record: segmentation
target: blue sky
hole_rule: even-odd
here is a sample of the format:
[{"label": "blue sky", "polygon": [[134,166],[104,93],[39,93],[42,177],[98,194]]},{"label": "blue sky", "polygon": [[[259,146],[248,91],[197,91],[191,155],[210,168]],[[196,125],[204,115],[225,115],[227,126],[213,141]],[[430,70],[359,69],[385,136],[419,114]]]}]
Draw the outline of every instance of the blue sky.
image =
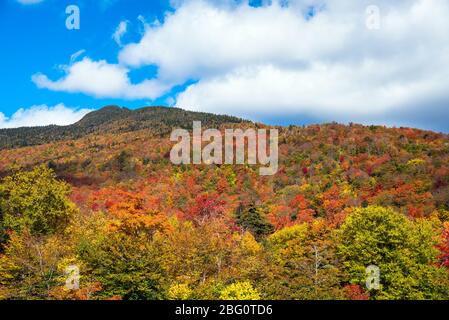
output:
[{"label": "blue sky", "polygon": [[[136,0],[118,1],[90,0],[78,1],[48,0],[38,4],[30,5],[22,5],[14,0],[1,0],[0,5],[0,36],[5,46],[0,52],[0,66],[4,76],[1,84],[2,98],[1,110],[6,116],[10,116],[21,107],[27,108],[33,105],[52,105],[63,103],[68,106],[91,108],[96,108],[109,104],[122,104],[132,107],[138,107],[147,104],[147,99],[131,101],[123,101],[119,99],[99,99],[88,95],[57,92],[39,89],[30,79],[33,74],[43,71],[50,75],[58,76],[60,72],[56,69],[58,65],[69,63],[71,55],[82,49],[93,59],[105,59],[109,62],[113,63],[117,61],[117,54],[120,49],[111,37],[119,22],[128,19],[133,22],[130,28],[135,30],[134,34],[128,34],[129,40],[138,40],[138,32],[142,30],[142,26],[136,18],[142,14],[150,20],[163,17],[163,13],[170,9],[167,1],[140,1]],[[80,7],[81,21],[81,28],[77,30],[68,30],[65,26],[66,16],[65,11],[67,6],[74,3]],[[157,104],[165,104],[164,97],[153,102]],[[136,72],[136,79],[142,76]]]},{"label": "blue sky", "polygon": [[[171,105],[191,110],[230,114],[274,124],[302,124],[334,121],[416,127],[448,132],[449,76],[449,2],[436,0],[377,0],[373,10],[370,0],[289,0],[257,1],[207,0],[166,0],[154,1],[130,0],[1,0],[0,5],[0,35],[3,43],[0,52],[0,65],[2,72],[1,90],[0,127],[73,123],[89,111],[111,104],[135,108],[150,105]],[[66,8],[70,4],[80,8],[80,30],[66,29]]]}]

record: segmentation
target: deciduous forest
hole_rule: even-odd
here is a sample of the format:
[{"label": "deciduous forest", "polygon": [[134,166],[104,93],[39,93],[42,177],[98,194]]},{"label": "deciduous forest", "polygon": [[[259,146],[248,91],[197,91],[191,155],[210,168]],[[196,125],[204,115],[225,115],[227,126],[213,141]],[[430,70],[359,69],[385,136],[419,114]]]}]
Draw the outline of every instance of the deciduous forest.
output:
[{"label": "deciduous forest", "polygon": [[[125,300],[192,299],[292,299],[348,299],[352,300],[381,299],[449,299],[449,135],[416,129],[331,123],[319,125],[279,127],[279,172],[272,176],[260,176],[256,165],[173,165],[168,157],[173,144],[169,138],[171,128],[191,128],[193,119],[203,121],[204,127],[225,128],[268,128],[268,126],[231,117],[199,114],[172,108],[148,108],[135,111],[116,107],[108,107],[90,114],[73,126],[11,129],[0,130],[0,299],[121,299]],[[66,289],[67,266],[78,266],[80,274],[80,287],[76,290]],[[366,266],[376,265],[380,271],[379,288],[368,290]]]}]

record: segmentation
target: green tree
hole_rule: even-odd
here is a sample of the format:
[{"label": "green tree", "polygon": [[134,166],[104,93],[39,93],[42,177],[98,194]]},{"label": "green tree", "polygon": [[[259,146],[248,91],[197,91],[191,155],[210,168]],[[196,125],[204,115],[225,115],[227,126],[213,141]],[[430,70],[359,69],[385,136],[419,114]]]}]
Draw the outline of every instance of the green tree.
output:
[{"label": "green tree", "polygon": [[224,288],[221,292],[220,296],[220,300],[260,300],[261,298],[259,292],[255,289],[253,287],[249,281],[240,282],[234,283]]},{"label": "green tree", "polygon": [[187,284],[175,284],[170,287],[167,294],[167,298],[170,300],[186,300],[190,299],[192,295],[192,291]]},{"label": "green tree", "polygon": [[236,215],[237,224],[245,230],[247,230],[252,233],[257,240],[259,240],[273,232],[274,228],[265,218],[258,208],[253,204],[247,207],[249,208],[245,208],[241,205],[237,208]]},{"label": "green tree", "polygon": [[20,234],[16,232],[12,232],[9,240],[5,247],[4,254],[0,256],[0,299],[2,299],[1,294],[2,285],[6,291],[3,298],[12,299],[49,299],[53,288],[63,284],[61,278],[65,278],[62,270],[60,270],[59,265],[63,258],[71,256],[71,249],[58,234],[44,237],[33,236],[25,229]]},{"label": "green tree", "polygon": [[414,222],[391,209],[374,206],[356,210],[347,219],[339,231],[340,241],[338,252],[342,262],[346,277],[346,281],[350,283],[365,286],[367,278],[366,268],[371,265],[377,266],[380,270],[380,286],[370,291],[370,296],[374,299],[448,299],[447,272],[442,268],[438,268],[435,264],[437,258],[436,239],[437,233],[431,220],[418,220]]},{"label": "green tree", "polygon": [[132,236],[118,232],[98,235],[97,239],[90,243],[85,243],[78,248],[78,254],[86,264],[94,278],[102,284],[102,290],[96,294],[102,298],[109,298],[118,296],[126,300],[153,300],[162,298],[163,291],[162,284],[165,278],[160,260],[161,252],[151,239],[147,236],[143,234]]},{"label": "green tree", "polygon": [[272,298],[301,300],[314,299],[339,299],[344,297],[340,287],[340,273],[335,253],[335,243],[330,229],[322,219],[309,223],[299,224],[279,230],[267,238],[267,247],[272,257],[271,267],[272,279],[267,282],[267,290]]},{"label": "green tree", "polygon": [[66,227],[76,209],[74,204],[67,198],[71,190],[69,185],[64,182],[57,180],[54,172],[45,166],[40,166],[29,172],[19,172],[4,179],[0,186],[0,199],[1,225],[3,229],[16,231],[20,232],[23,229],[29,229],[32,234],[37,235],[44,235],[54,233]]}]

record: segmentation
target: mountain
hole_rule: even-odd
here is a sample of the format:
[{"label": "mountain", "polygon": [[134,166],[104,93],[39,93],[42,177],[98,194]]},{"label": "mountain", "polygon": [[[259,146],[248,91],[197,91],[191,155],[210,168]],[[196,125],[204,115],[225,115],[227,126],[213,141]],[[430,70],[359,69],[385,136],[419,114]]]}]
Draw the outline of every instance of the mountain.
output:
[{"label": "mountain", "polygon": [[[375,126],[329,124],[279,127],[279,170],[274,176],[260,176],[258,165],[176,165],[169,160],[173,144],[168,134],[173,127],[189,128],[194,120],[201,120],[204,126],[238,127],[243,129],[260,125],[232,117],[190,112],[178,109],[154,107],[135,110],[110,106],[89,114],[71,126],[1,130],[3,146],[0,155],[0,299],[229,299],[235,293],[239,299],[445,299],[449,299],[449,135],[416,129]],[[71,291],[64,287],[66,265],[80,266],[81,277],[80,290]],[[366,290],[366,267],[379,267],[381,290]]]},{"label": "mountain", "polygon": [[37,145],[64,140],[78,139],[90,134],[121,133],[134,131],[144,129],[151,129],[155,133],[161,135],[168,134],[175,127],[190,129],[193,121],[201,121],[205,127],[212,126],[218,126],[225,123],[241,123],[246,121],[235,117],[188,111],[176,108],[160,107],[146,107],[136,110],[132,110],[116,106],[107,106],[99,110],[91,112],[78,122],[74,124],[66,126],[59,126],[29,127],[9,129],[0,129],[0,149],[14,148]]}]

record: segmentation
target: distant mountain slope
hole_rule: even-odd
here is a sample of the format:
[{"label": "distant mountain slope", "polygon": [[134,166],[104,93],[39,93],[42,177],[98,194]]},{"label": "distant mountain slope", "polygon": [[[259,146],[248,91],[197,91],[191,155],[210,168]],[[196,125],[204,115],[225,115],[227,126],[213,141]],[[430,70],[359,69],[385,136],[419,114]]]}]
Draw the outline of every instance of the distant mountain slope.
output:
[{"label": "distant mountain slope", "polygon": [[113,106],[107,106],[97,111],[91,112],[78,122],[72,125],[66,126],[60,126],[30,127],[10,129],[0,129],[0,149],[13,148],[37,145],[64,140],[77,139],[92,133],[121,133],[144,129],[151,129],[160,134],[168,134],[172,128],[178,127],[190,129],[193,121],[201,121],[204,126],[217,126],[224,123],[241,123],[246,121],[235,117],[187,111],[178,108],[158,107],[147,107],[135,110]]}]

